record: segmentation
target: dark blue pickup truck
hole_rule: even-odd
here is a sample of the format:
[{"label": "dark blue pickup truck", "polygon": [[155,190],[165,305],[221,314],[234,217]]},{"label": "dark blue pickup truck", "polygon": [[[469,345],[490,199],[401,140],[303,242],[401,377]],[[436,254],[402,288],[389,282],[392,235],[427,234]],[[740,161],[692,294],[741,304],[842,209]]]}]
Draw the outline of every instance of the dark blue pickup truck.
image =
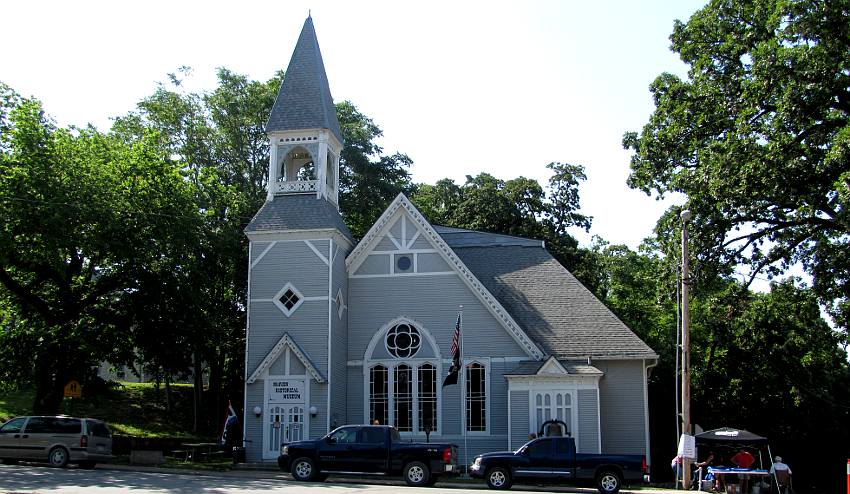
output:
[{"label": "dark blue pickup truck", "polygon": [[391,426],[351,425],[338,428],[322,438],[312,441],[293,442],[284,446],[277,462],[281,469],[290,472],[295,480],[303,481],[324,480],[328,474],[385,475],[401,475],[409,486],[433,486],[441,475],[457,474],[457,446],[450,444],[402,442],[398,430]]},{"label": "dark blue pickup truck", "polygon": [[535,482],[589,483],[594,482],[598,490],[604,494],[616,494],[624,482],[644,482],[647,469],[645,457],[640,455],[619,455],[585,454],[576,453],[575,444],[573,437],[547,437],[532,440],[514,452],[501,452],[487,453],[477,456],[470,468],[470,475],[475,478],[484,478],[491,489],[509,489],[515,480],[527,480]]}]

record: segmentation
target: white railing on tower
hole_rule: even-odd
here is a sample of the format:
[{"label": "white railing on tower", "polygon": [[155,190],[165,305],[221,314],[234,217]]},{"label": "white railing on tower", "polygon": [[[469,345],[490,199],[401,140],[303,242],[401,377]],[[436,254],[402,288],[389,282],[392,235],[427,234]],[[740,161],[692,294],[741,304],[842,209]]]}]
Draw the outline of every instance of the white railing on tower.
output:
[{"label": "white railing on tower", "polygon": [[309,180],[305,181],[280,181],[275,184],[274,194],[302,193],[315,192],[317,189],[318,180]]}]

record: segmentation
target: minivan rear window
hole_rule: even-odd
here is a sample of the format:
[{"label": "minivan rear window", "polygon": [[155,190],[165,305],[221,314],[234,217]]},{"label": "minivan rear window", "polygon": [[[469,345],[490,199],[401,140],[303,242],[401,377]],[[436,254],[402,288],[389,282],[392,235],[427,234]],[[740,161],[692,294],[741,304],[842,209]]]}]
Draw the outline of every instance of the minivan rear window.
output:
[{"label": "minivan rear window", "polygon": [[88,424],[89,433],[94,436],[101,437],[110,437],[110,432],[106,425],[101,422],[97,422],[89,421]]}]

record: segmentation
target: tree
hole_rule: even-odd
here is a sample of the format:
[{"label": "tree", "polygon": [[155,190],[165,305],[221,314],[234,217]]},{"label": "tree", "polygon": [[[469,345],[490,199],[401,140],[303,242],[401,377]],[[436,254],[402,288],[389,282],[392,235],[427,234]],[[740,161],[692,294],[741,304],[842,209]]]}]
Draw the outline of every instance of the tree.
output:
[{"label": "tree", "polygon": [[850,254],[847,240],[850,233],[850,53],[850,4],[845,0],[779,0],[729,1],[714,0],[684,23],[676,22],[672,36],[672,47],[690,67],[686,81],[670,74],[661,74],[650,87],[656,108],[641,133],[625,133],[624,146],[635,151],[629,185],[649,193],[685,193],[694,218],[691,223],[702,266],[716,265],[718,272],[743,262],[750,267],[748,285],[760,272],[772,276],[799,262],[814,279],[814,289],[840,326],[847,329],[850,306]]},{"label": "tree", "polygon": [[557,260],[594,292],[597,288],[599,280],[596,258],[588,252],[579,249],[577,241],[567,231],[571,226],[589,229],[592,218],[579,213],[578,183],[585,178],[583,166],[553,162],[546,167],[554,171],[546,190],[536,181],[523,177],[505,181],[483,172],[475,177],[467,176],[465,185],[458,185],[451,179],[440,179],[435,185],[417,184],[411,196],[412,201],[433,224],[544,240],[547,248]]},{"label": "tree", "polygon": [[34,412],[58,413],[64,385],[72,378],[85,381],[101,360],[120,357],[128,348],[119,302],[138,287],[139,276],[164,257],[179,262],[183,245],[190,244],[197,226],[197,213],[188,184],[168,155],[161,152],[156,134],[145,133],[131,143],[113,134],[103,134],[93,129],[59,129],[46,117],[39,101],[20,97],[6,85],[0,84],[0,273],[0,304],[5,310],[4,323],[11,330],[0,333],[1,345],[31,351],[29,364],[18,368],[9,367],[21,363],[20,358],[0,362],[4,375],[18,382],[31,382],[36,388]]},{"label": "tree", "polygon": [[364,115],[348,100],[335,105],[344,141],[344,145],[340,158],[340,207],[346,223],[355,238],[362,238],[389,204],[400,192],[410,193],[412,185],[408,170],[413,161],[405,154],[398,152],[392,155],[382,155],[383,149],[374,141],[382,135],[382,131],[370,118]]}]

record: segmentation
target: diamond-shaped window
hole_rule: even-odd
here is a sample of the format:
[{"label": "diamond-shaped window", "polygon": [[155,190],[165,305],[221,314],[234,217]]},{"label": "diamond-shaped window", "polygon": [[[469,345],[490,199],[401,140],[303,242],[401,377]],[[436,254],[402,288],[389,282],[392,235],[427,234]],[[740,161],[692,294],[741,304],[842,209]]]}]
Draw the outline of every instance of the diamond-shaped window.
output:
[{"label": "diamond-shaped window", "polygon": [[288,317],[303,303],[304,299],[303,295],[291,284],[287,283],[276,295],[273,301],[278,308]]}]

